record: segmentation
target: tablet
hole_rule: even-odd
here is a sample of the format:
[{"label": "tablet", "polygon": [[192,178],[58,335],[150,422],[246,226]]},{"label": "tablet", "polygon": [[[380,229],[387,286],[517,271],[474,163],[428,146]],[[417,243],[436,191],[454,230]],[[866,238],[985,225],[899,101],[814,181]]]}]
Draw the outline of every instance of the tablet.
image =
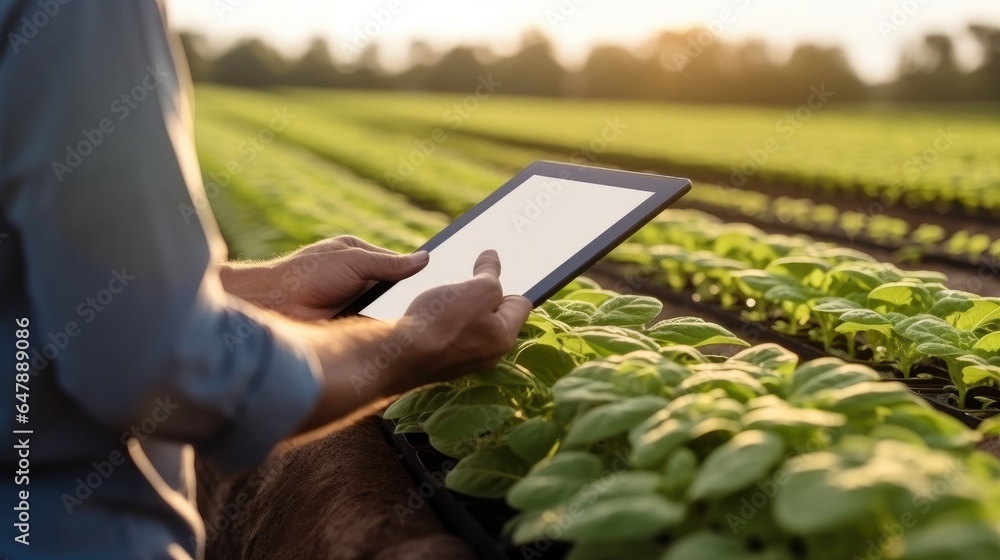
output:
[{"label": "tablet", "polygon": [[422,246],[430,255],[429,264],[413,276],[398,282],[383,282],[375,285],[349,305],[339,316],[357,314],[385,321],[400,319],[415,298],[426,290],[472,278],[473,264],[484,250],[497,250],[501,264],[500,282],[506,295],[520,294],[539,305],[629,237],[663,210],[690,190],[692,184],[686,179],[542,161],[533,163],[481,202],[461,216]]}]

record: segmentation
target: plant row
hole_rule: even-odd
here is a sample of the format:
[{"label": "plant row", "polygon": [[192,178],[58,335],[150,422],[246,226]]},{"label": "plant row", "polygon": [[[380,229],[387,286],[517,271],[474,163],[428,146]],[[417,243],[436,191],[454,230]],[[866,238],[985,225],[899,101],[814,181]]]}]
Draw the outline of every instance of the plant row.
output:
[{"label": "plant row", "polygon": [[662,308],[655,298],[618,296],[581,278],[533,313],[516,346],[497,368],[410,392],[387,409],[385,416],[396,421],[396,432],[425,432],[436,450],[461,460],[445,477],[449,489],[472,496],[504,500],[519,512],[504,529],[524,558],[539,557],[556,542],[571,543],[570,560],[629,559],[690,560],[738,559],[843,560],[877,552],[881,558],[993,560],[1000,552],[1000,461],[972,449],[982,436],[927,406],[900,383],[883,381],[873,369],[828,358],[800,364],[796,355],[773,343],[747,348],[727,358],[710,351],[748,345],[723,328],[696,318],[676,318],[650,324]]},{"label": "plant row", "polygon": [[923,365],[941,364],[947,369],[958,406],[968,407],[967,392],[975,386],[1000,384],[1000,298],[984,298],[969,292],[947,288],[945,275],[929,271],[907,271],[887,263],[880,263],[860,252],[799,237],[769,235],[749,225],[711,222],[708,216],[670,210],[614,253],[615,259],[645,268],[661,283],[679,291],[693,286],[700,300],[717,302],[724,307],[741,310],[750,318],[787,334],[808,336],[827,350],[851,359],[865,359],[876,365],[892,364],[901,378],[908,378]]},{"label": "plant row", "polygon": [[660,169],[678,168],[678,173],[707,174],[739,188],[748,183],[801,187],[840,199],[844,194],[913,207],[941,210],[956,209],[1000,211],[1000,159],[995,148],[1000,145],[1000,128],[993,114],[921,109],[844,109],[833,107],[797,112],[782,108],[740,107],[728,108],[662,104],[527,99],[495,97],[473,103],[459,96],[433,95],[398,96],[371,92],[324,94],[291,91],[286,94],[307,104],[328,104],[330,117],[349,112],[352,119],[380,124],[391,121],[412,121],[426,128],[460,126],[465,132],[561,153],[591,153],[610,163],[621,157],[633,168],[645,162]]},{"label": "plant row", "polygon": [[247,258],[265,258],[326,237],[349,234],[398,251],[411,251],[447,224],[444,215],[415,208],[406,197],[381,188],[313,153],[278,140],[263,141],[257,137],[259,129],[229,119],[201,106],[196,127],[196,139],[209,201],[232,253]]}]

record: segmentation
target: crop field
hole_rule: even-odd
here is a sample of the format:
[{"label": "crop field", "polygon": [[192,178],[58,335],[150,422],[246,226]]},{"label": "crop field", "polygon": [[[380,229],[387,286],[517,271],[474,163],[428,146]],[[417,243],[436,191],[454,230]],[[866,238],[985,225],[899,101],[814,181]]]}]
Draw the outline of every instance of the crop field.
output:
[{"label": "crop field", "polygon": [[[1000,231],[1000,109],[837,107],[835,95],[817,107],[759,108],[313,90],[255,91],[202,87],[196,91],[196,137],[208,198],[234,258],[265,258],[331,235],[351,234],[402,252],[413,249],[533,160],[546,159],[686,176],[695,181],[693,192],[533,313],[515,346],[496,369],[408,393],[385,412],[399,436],[459,461],[446,477],[447,487],[513,557],[679,559],[842,559],[866,556],[873,541],[881,558],[1000,558],[1000,462],[975,448],[1000,431]],[[510,514],[485,521],[473,512],[503,500]],[[914,515],[916,520],[886,542],[887,525]],[[927,500],[928,488],[943,489]]]}]

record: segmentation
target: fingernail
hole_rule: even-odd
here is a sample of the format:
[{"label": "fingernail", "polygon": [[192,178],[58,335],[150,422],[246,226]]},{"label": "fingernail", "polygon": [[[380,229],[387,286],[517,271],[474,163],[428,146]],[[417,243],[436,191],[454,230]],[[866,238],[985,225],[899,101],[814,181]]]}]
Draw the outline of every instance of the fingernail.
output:
[{"label": "fingernail", "polygon": [[412,254],[411,257],[413,261],[420,264],[425,263],[429,261],[429,253],[426,251],[419,251]]}]

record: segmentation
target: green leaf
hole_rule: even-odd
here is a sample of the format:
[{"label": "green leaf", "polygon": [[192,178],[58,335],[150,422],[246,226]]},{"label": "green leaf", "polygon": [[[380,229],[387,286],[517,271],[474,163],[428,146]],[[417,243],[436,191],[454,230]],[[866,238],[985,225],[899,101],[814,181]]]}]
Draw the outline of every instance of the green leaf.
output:
[{"label": "green leaf", "polygon": [[676,498],[684,495],[697,474],[698,457],[692,450],[686,447],[681,447],[671,454],[666,464],[660,488],[671,498]]},{"label": "green leaf", "polygon": [[600,289],[599,284],[590,278],[580,276],[570,282],[555,294],[551,299],[554,300],[565,300],[568,295],[576,291],[586,289]]},{"label": "green leaf", "polygon": [[966,331],[975,331],[995,321],[1000,321],[1000,298],[984,298],[973,300],[971,308],[963,312],[958,318],[955,325],[958,329]]},{"label": "green leaf", "polygon": [[671,502],[656,494],[600,497],[596,501],[581,508],[576,516],[570,516],[562,537],[568,540],[597,541],[641,540],[650,539],[681,522],[685,518],[686,510],[684,506]]},{"label": "green leaf", "polygon": [[599,289],[582,289],[572,292],[565,296],[564,300],[571,300],[588,302],[598,307],[605,302],[619,295],[611,291]]},{"label": "green leaf", "polygon": [[624,396],[612,382],[570,375],[559,380],[552,388],[554,401],[558,404],[594,404],[610,402],[620,400]]},{"label": "green leaf", "polygon": [[985,420],[981,423],[978,429],[979,432],[986,436],[996,437],[1000,437],[1000,415],[998,415]]},{"label": "green leaf", "polygon": [[894,327],[895,332],[907,339],[919,343],[929,342],[944,343],[956,346],[961,345],[960,331],[942,319],[926,314],[921,314],[898,321]]},{"label": "green leaf", "polygon": [[674,542],[660,560],[793,560],[790,552],[783,551],[769,550],[761,554],[751,552],[741,540],[711,532],[704,531],[687,535]]},{"label": "green leaf", "polygon": [[[972,309],[975,305],[974,300],[970,298],[971,294],[966,294],[963,292],[950,292],[939,297],[933,306],[928,312],[928,314],[945,319],[947,319],[957,314],[963,314]],[[956,322],[961,320],[960,316]],[[971,329],[961,329],[965,331]]]},{"label": "green leaf", "polygon": [[769,432],[758,430],[750,430],[738,434],[711,453],[705,460],[688,493],[692,499],[716,499],[729,495],[746,487],[765,476],[782,458],[784,451],[784,444],[781,438]]},{"label": "green leaf", "polygon": [[447,385],[436,385],[415,390],[403,396],[388,407],[383,415],[384,418],[393,420],[426,412],[432,412],[436,410],[451,398],[456,392],[453,388]]},{"label": "green leaf", "polygon": [[948,344],[933,342],[925,342],[920,344],[916,347],[916,351],[928,356],[943,357],[943,358],[948,357],[962,355],[966,354],[966,351]]},{"label": "green leaf", "polygon": [[501,388],[515,389],[524,388],[532,388],[536,386],[535,381],[526,369],[519,366],[514,363],[502,361],[491,370],[477,372],[464,376],[463,380],[473,385],[489,385]]},{"label": "green leaf", "polygon": [[890,309],[894,309],[905,308],[912,305],[920,307],[931,299],[927,290],[920,285],[908,282],[891,282],[880,286],[871,291],[868,296],[868,303],[872,303],[888,305]]},{"label": "green leaf", "polygon": [[861,305],[849,299],[838,297],[825,297],[814,301],[810,306],[812,311],[818,313],[834,314],[838,316],[852,310],[862,309]]},{"label": "green leaf", "polygon": [[601,461],[596,456],[583,452],[562,452],[535,465],[527,475],[511,487],[506,499],[510,505],[521,510],[544,510],[558,505],[572,497],[587,484],[600,476],[603,467]]},{"label": "green leaf", "polygon": [[789,401],[798,402],[810,397],[824,390],[846,387],[865,381],[879,381],[880,377],[874,370],[857,364],[847,364],[835,358],[822,358],[808,362],[796,370],[791,379],[791,384],[789,392]]},{"label": "green leaf", "polygon": [[523,345],[515,357],[514,362],[529,371],[534,377],[547,386],[551,386],[562,377],[574,369],[577,365],[570,355],[556,347],[551,345],[533,341]]},{"label": "green leaf", "polygon": [[514,427],[506,433],[506,442],[513,452],[529,464],[534,464],[547,456],[562,434],[562,430],[554,423],[544,417],[536,417]]},{"label": "green leaf", "polygon": [[625,433],[651,415],[665,407],[669,403],[664,399],[652,395],[635,397],[609,404],[602,405],[587,411],[572,424],[562,443],[568,448],[592,444],[601,440]]},{"label": "green leaf", "polygon": [[584,542],[573,547],[569,554],[565,558],[565,560],[620,560],[624,558],[631,560],[659,560],[664,547],[656,542],[608,541],[606,542]]},{"label": "green leaf", "polygon": [[931,523],[921,524],[905,534],[901,543],[897,542],[892,550],[895,557],[910,560],[939,560],[945,558],[960,558],[964,560],[994,560],[1000,557],[1000,532],[995,525],[981,519],[949,519]]},{"label": "green leaf", "polygon": [[679,317],[662,321],[649,328],[645,333],[650,337],[665,344],[697,347],[709,345],[724,344],[743,346],[750,345],[737,337],[731,332],[720,326],[695,317]]},{"label": "green leaf", "polygon": [[560,321],[572,327],[586,326],[591,323],[591,314],[581,310],[571,307],[565,304],[571,303],[589,305],[595,309],[597,308],[586,302],[561,302],[547,301],[541,306],[548,314],[551,319]]},{"label": "green leaf", "polygon": [[632,450],[631,458],[635,468],[652,468],[662,464],[673,451],[691,439],[690,429],[693,423],[689,421],[684,421],[671,418],[647,431],[631,432],[629,436]]},{"label": "green leaf", "polygon": [[777,431],[787,431],[804,429],[840,427],[846,425],[848,420],[845,415],[813,409],[792,407],[787,405],[780,406],[767,406],[754,409],[746,413],[742,419],[743,424],[746,429],[757,429]]},{"label": "green leaf", "polygon": [[1000,352],[1000,330],[986,335],[979,339],[973,347],[973,350],[984,352],[993,353]]},{"label": "green leaf", "polygon": [[759,366],[763,369],[789,376],[794,370],[799,361],[799,356],[777,344],[769,343],[757,345],[742,351],[731,357],[728,361],[735,362],[743,362]]},{"label": "green leaf", "polygon": [[449,489],[472,496],[491,499],[498,499],[504,496],[512,485],[522,477],[527,469],[523,462],[506,447],[497,447],[478,450],[460,461],[446,476],[445,482]]},{"label": "green leaf", "polygon": [[428,434],[445,441],[458,441],[463,439],[477,437],[502,425],[514,416],[515,411],[509,404],[507,398],[494,386],[475,386],[457,393],[429,417],[423,426]]},{"label": "green leaf", "polygon": [[832,452],[818,452],[796,458],[784,485],[775,497],[773,511],[775,520],[783,530],[795,534],[831,533],[836,530],[857,525],[860,520],[867,519],[872,506],[876,502],[877,488],[868,484],[847,488],[834,478],[835,473],[843,469],[842,459]]},{"label": "green leaf", "polygon": [[645,350],[658,350],[659,346],[652,340],[638,333],[632,332],[627,332],[622,328],[606,326],[604,327],[591,327],[581,328],[574,331],[574,335],[583,340],[596,356],[611,356],[627,354],[631,352]]},{"label": "green leaf", "polygon": [[896,404],[916,402],[915,398],[905,385],[895,382],[860,382],[847,387],[827,390],[817,394],[815,399],[816,405],[821,408],[851,416],[871,411],[880,406],[888,406]]},{"label": "green leaf", "polygon": [[678,395],[696,392],[707,392],[713,389],[722,389],[730,396],[742,402],[746,402],[752,398],[767,393],[766,388],[756,379],[747,373],[735,369],[731,370],[711,371],[698,372],[684,380],[678,387]]},{"label": "green leaf", "polygon": [[932,448],[951,450],[957,450],[968,449],[982,438],[967,427],[960,421],[950,416],[938,412],[920,404],[914,403],[910,405],[898,405],[893,408],[891,413],[883,418],[886,425],[897,425],[908,429],[919,436],[923,443]]},{"label": "green leaf", "polygon": [[793,256],[776,259],[769,264],[764,270],[772,274],[794,278],[804,285],[820,286],[826,273],[831,267],[830,263],[823,259],[805,256]]},{"label": "green leaf", "polygon": [[840,333],[851,334],[858,332],[874,331],[879,332],[887,336],[891,335],[893,331],[893,325],[889,319],[881,314],[871,310],[864,309],[845,312],[840,318],[841,324],[837,326],[835,330]]},{"label": "green leaf", "polygon": [[609,299],[598,307],[592,318],[592,324],[597,325],[619,326],[624,327],[640,327],[653,320],[662,310],[663,305],[658,299],[646,296],[623,295]]}]

